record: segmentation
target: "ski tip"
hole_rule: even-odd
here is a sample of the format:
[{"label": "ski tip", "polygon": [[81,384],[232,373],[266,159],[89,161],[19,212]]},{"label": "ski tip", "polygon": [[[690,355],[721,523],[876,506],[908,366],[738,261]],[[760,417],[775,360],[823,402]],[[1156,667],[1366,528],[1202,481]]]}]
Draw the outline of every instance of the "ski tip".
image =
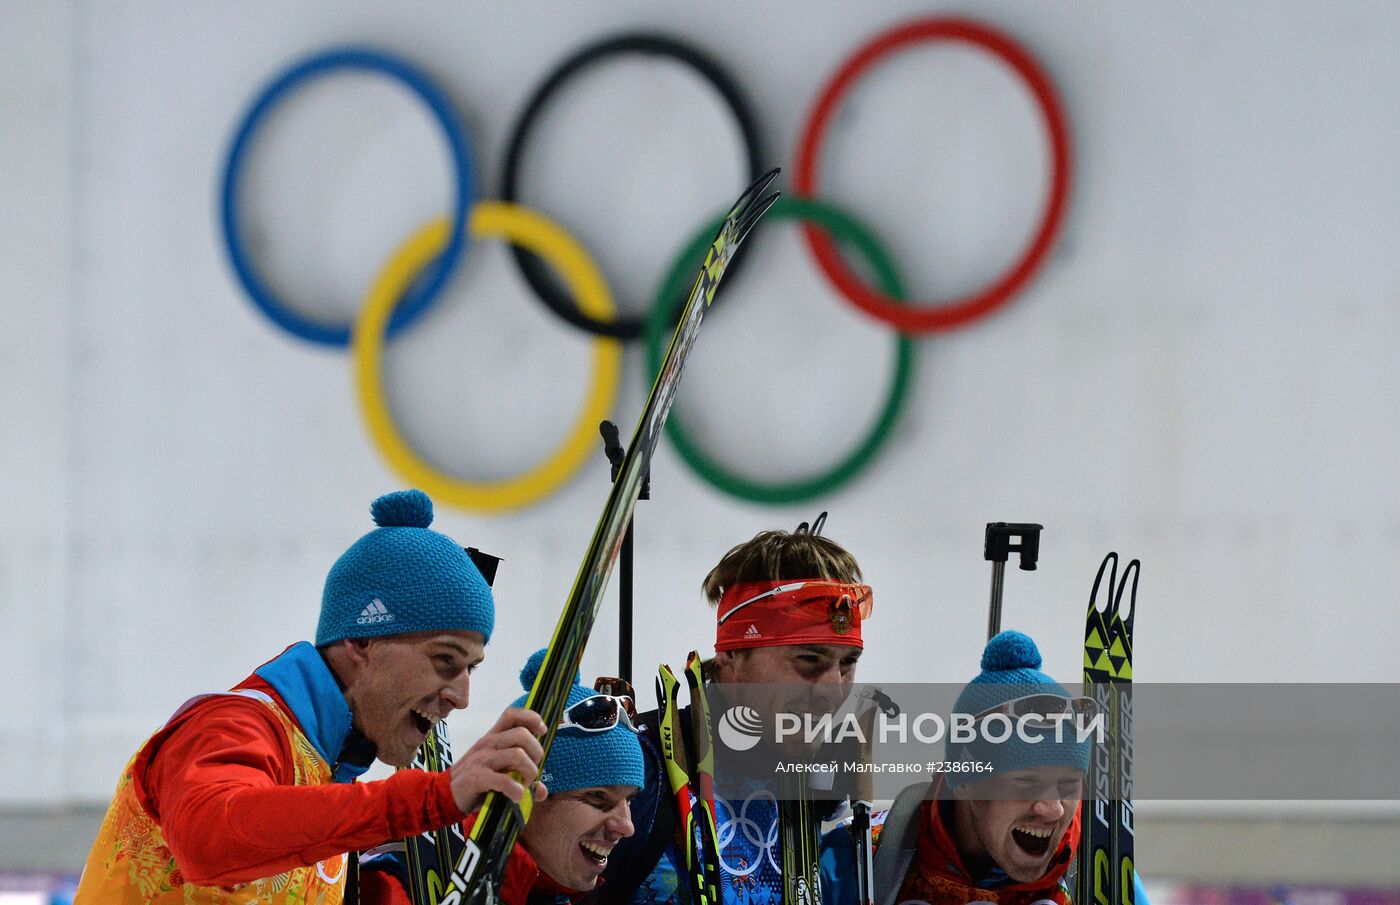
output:
[{"label": "ski tip", "polygon": [[752,187],[754,196],[761,195],[776,179],[781,172],[781,167],[773,167],[754,182]]},{"label": "ski tip", "polygon": [[756,197],[764,193],[781,172],[781,167],[773,167],[753,181],[750,185],[744,192],[741,198],[751,198]]},{"label": "ski tip", "polygon": [[759,220],[776,201],[781,193],[775,191],[762,198],[747,211],[735,228],[734,242],[737,244],[742,242]]},{"label": "ski tip", "polygon": [[[1113,611],[1123,622],[1127,626],[1131,626],[1135,615],[1138,580],[1140,575],[1140,561],[1134,557],[1124,568],[1122,578],[1113,595]],[[1127,616],[1123,615],[1122,601],[1126,589],[1128,593]]]},{"label": "ski tip", "polygon": [[[1117,572],[1118,554],[1114,551],[1110,551],[1104,558],[1099,567],[1094,580],[1089,597],[1088,608],[1090,613],[1102,611],[1107,619],[1113,610],[1115,588],[1117,587]],[[1099,593],[1106,572],[1108,573],[1107,598],[1103,607],[1099,606]]]},{"label": "ski tip", "polygon": [[781,168],[775,167],[759,177],[743,190],[730,209],[726,216],[726,220],[742,219],[746,216],[749,206],[753,199],[760,197],[781,172]]}]

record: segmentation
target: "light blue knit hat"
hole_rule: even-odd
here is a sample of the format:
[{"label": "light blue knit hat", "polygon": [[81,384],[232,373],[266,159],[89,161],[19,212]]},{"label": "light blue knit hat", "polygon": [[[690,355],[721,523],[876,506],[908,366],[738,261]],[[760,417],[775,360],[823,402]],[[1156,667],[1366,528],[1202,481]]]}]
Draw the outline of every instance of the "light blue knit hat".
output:
[{"label": "light blue knit hat", "polygon": [[479,632],[489,641],[495,623],[492,590],[466,551],[452,539],[428,528],[433,518],[432,500],[420,490],[407,490],[380,496],[370,507],[377,528],[360,538],[332,566],[325,584],[316,641],[318,647],[346,638],[376,637],[422,631],[465,630]]},{"label": "light blue knit hat", "polygon": [[[1022,632],[1007,629],[988,641],[981,659],[982,672],[961,690],[955,706],[955,713],[976,715],[1011,700],[1034,694],[1050,694],[1062,697],[1071,696],[1065,688],[1040,669],[1043,659],[1034,641]],[[1087,772],[1091,753],[1090,739],[1079,742],[1072,723],[1066,723],[1060,741],[1056,743],[1054,730],[1046,730],[1035,744],[1014,735],[999,744],[982,738],[970,744],[954,743],[950,734],[945,746],[947,760],[991,761],[994,773],[954,772],[943,774],[947,784],[954,788],[1004,771],[1044,766],[1071,766]]]},{"label": "light blue knit hat", "polygon": [[[542,770],[540,779],[551,793],[601,786],[629,785],[641,788],[646,780],[642,751],[635,732],[620,722],[608,731],[585,732],[565,727],[556,732]],[[547,651],[542,648],[530,657],[520,675],[521,683],[527,694],[514,701],[512,706],[523,706],[541,667]],[[571,706],[600,693],[581,684],[581,675],[576,674],[573,688],[569,692],[566,706]]]}]

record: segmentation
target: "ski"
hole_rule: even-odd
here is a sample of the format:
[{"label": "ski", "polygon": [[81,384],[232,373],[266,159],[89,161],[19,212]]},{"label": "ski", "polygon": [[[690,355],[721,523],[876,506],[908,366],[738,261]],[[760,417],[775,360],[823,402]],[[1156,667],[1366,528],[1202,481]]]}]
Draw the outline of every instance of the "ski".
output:
[{"label": "ski", "polygon": [[[1134,899],[1131,711],[1132,639],[1139,560],[1131,560],[1119,581],[1117,553],[1109,552],[1101,564],[1091,590],[1084,635],[1084,691],[1095,699],[1104,727],[1103,743],[1093,743],[1085,795],[1081,807],[1081,837],[1076,901],[1084,905],[1132,905]],[[1130,586],[1129,608],[1125,619],[1122,607],[1123,596]],[[1100,608],[1100,588],[1105,588],[1104,607]]]},{"label": "ski", "polygon": [[[1116,821],[1112,838],[1112,862],[1115,866],[1119,891],[1118,901],[1124,905],[1134,905],[1136,888],[1134,854],[1133,759],[1132,734],[1133,727],[1132,678],[1133,627],[1136,613],[1136,601],[1140,562],[1134,558],[1126,567],[1114,598],[1114,621],[1110,628],[1109,660],[1114,672],[1112,683],[1116,695],[1115,706],[1116,755],[1115,759]],[[1124,618],[1122,601],[1125,590],[1129,590],[1128,615]]]},{"label": "ski", "polygon": [[783,776],[782,798],[778,801],[778,817],[783,851],[782,860],[783,905],[821,905],[820,875],[819,824],[815,816],[805,775]]},{"label": "ski", "polygon": [[[660,436],[684,367],[705,313],[736,250],[779,194],[766,191],[779,172],[775,168],[748,187],[727,214],[694,281],[675,331],[566,602],[535,683],[528,694],[524,706],[540,714],[548,730],[541,741],[547,756],[610,576],[639,495],[646,469]],[[461,853],[453,867],[441,905],[493,905],[497,900],[506,864],[517,839],[532,810],[533,800],[528,794],[518,805],[502,794],[493,791],[487,795]]]},{"label": "ski", "polygon": [[694,797],[693,813],[698,811],[695,821],[698,834],[697,856],[709,900],[717,905],[720,901],[720,874],[717,823],[714,800],[714,755],[709,704],[705,689],[700,654],[693,650],[688,656],[685,672],[689,688],[692,750],[689,760],[691,765],[691,785]]},{"label": "ski", "polygon": [[[1109,662],[1106,655],[1109,622],[1114,588],[1117,581],[1117,553],[1111,551],[1101,563],[1090,594],[1085,627],[1083,655],[1083,679],[1086,695],[1092,696],[1105,720],[1104,742],[1093,742],[1082,805],[1077,904],[1082,905],[1117,905],[1117,892],[1112,867],[1112,829],[1114,824],[1111,812],[1112,750],[1111,717],[1112,709],[1109,684]],[[1106,571],[1108,576],[1107,600],[1101,611],[1099,603],[1100,590]]]},{"label": "ski", "polygon": [[698,849],[696,818],[691,781],[692,770],[684,739],[684,731],[680,723],[679,692],[679,681],[667,665],[661,664],[658,670],[657,689],[659,730],[664,767],[677,809],[677,830],[685,863],[686,879],[689,885],[690,901],[696,905],[719,905],[706,881],[705,870]]},{"label": "ski", "polygon": [[683,853],[691,901],[700,905],[720,905],[719,861],[713,791],[713,751],[711,746],[708,702],[705,698],[698,652],[691,652],[685,672],[690,694],[690,729],[688,745],[679,705],[679,681],[667,665],[660,665],[657,678],[658,723],[665,772],[677,806],[677,830]]},{"label": "ski", "polygon": [[[465,846],[465,838],[459,822],[449,826],[405,839],[410,897],[414,905],[437,905],[443,898],[446,875]],[[435,772],[445,770],[451,766],[452,758],[446,721],[438,721],[416,755],[409,768]]]}]

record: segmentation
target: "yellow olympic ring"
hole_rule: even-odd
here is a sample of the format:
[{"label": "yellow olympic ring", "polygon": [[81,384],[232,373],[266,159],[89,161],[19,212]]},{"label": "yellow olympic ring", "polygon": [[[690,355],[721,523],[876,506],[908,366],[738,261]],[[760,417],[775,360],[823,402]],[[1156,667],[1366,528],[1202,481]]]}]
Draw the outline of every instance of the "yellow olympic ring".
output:
[{"label": "yellow olympic ring", "polygon": [[[499,512],[532,504],[562,485],[581,467],[598,444],[598,424],[607,417],[617,399],[622,357],[620,341],[600,336],[593,340],[593,378],[584,406],[569,435],[543,463],[519,475],[493,482],[472,482],[438,471],[412,449],[397,429],[384,394],[382,379],[382,347],[389,317],[415,276],[441,253],[449,238],[450,220],[446,216],[427,223],[397,249],[375,281],[354,324],[351,349],[358,398],[369,432],[391,467],[412,484],[436,499],[473,510]],[[558,224],[520,205],[482,201],[473,207],[467,227],[472,238],[506,238],[549,261],[562,277],[584,314],[607,321],[616,315],[611,295],[598,269],[583,247]]]}]

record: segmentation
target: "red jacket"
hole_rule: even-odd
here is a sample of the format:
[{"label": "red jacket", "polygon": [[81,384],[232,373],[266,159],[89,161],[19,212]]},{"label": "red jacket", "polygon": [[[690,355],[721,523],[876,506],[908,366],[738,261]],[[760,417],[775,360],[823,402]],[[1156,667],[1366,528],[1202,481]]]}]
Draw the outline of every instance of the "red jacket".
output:
[{"label": "red jacket", "polygon": [[[382,781],[294,786],[287,735],[262,702],[235,695],[216,695],[203,699],[176,717],[146,743],[133,765],[133,780],[141,804],[161,828],[185,879],[195,884],[226,887],[278,874],[352,851],[439,828],[462,816],[451,793],[450,774],[403,770]],[[267,694],[305,730],[305,723],[270,684],[255,674],[237,686]],[[322,687],[315,692],[323,699],[329,694]]]}]

